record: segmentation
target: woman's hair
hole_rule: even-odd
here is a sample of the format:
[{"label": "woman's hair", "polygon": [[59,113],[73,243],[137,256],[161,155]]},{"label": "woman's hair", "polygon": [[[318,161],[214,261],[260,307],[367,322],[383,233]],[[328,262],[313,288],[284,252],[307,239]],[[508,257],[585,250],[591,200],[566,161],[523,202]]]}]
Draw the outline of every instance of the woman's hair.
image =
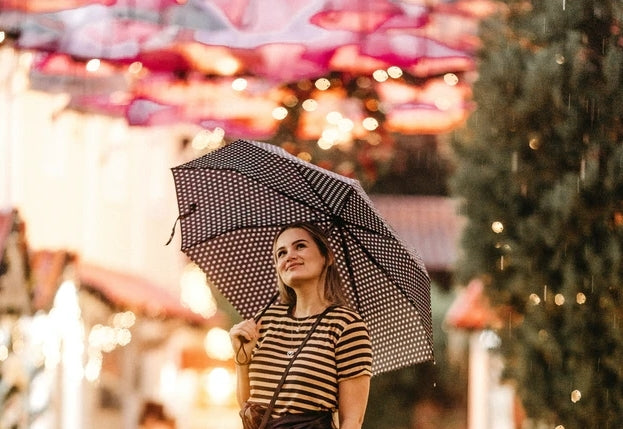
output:
[{"label": "woman's hair", "polygon": [[[335,260],[335,256],[324,231],[318,226],[309,222],[302,221],[283,226],[276,234],[273,243],[273,249],[282,233],[290,229],[299,228],[308,232],[318,248],[321,254],[325,259],[325,268],[326,272],[323,296],[329,303],[337,305],[345,305],[346,301],[342,287],[342,284]],[[283,304],[292,305],[296,304],[296,294],[292,288],[284,284],[280,276],[277,276],[277,284],[280,300]]]}]

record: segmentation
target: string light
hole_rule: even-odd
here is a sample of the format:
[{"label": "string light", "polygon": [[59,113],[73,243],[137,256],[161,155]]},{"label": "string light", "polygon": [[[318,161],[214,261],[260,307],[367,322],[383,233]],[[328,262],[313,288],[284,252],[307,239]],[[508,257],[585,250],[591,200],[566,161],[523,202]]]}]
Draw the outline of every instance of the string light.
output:
[{"label": "string light", "polygon": [[247,79],[243,78],[237,78],[232,81],[232,88],[237,91],[242,91],[246,89],[248,85],[248,83]]},{"label": "string light", "polygon": [[89,72],[94,72],[98,71],[101,65],[101,60],[99,59],[90,59],[86,64],[86,70]]},{"label": "string light", "polygon": [[302,104],[302,106],[305,111],[312,112],[318,109],[318,102],[312,99],[306,99]]},{"label": "string light", "polygon": [[320,90],[323,91],[324,91],[330,88],[331,84],[329,80],[325,78],[321,78],[315,81],[315,87]]},{"label": "string light", "polygon": [[387,71],[388,75],[393,78],[396,79],[402,77],[403,73],[402,69],[400,67],[396,66],[392,66],[387,69]]},{"label": "string light", "polygon": [[272,114],[273,118],[279,120],[283,120],[288,115],[288,111],[285,107],[281,106],[280,106],[273,109]]},{"label": "string light", "polygon": [[445,83],[450,86],[455,86],[458,84],[459,80],[459,78],[453,73],[446,73],[443,78]]},{"label": "string light", "polygon": [[384,82],[388,80],[389,76],[387,72],[387,71],[379,69],[380,70],[375,70],[372,75],[374,79],[378,82]]},{"label": "string light", "polygon": [[129,65],[128,70],[130,73],[135,75],[140,73],[143,69],[143,64],[137,60]]}]

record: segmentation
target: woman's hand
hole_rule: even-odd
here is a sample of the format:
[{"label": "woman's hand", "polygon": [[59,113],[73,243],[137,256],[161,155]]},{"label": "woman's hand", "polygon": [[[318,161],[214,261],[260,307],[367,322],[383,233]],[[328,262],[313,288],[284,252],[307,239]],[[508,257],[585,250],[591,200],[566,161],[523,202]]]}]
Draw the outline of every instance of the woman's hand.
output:
[{"label": "woman's hand", "polygon": [[234,325],[229,331],[230,339],[235,355],[236,364],[243,365],[250,363],[251,354],[259,336],[259,327],[252,318]]}]

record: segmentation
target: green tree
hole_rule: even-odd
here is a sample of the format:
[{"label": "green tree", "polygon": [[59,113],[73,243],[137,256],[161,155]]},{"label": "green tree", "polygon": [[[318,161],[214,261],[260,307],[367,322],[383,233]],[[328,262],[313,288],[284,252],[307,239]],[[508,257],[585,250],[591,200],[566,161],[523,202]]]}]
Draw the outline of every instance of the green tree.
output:
[{"label": "green tree", "polygon": [[462,212],[468,219],[462,242],[464,253],[457,275],[463,283],[473,276],[482,275],[490,280],[487,290],[493,300],[513,312],[515,322],[500,331],[509,377],[515,379],[528,416],[538,421],[569,428],[616,428],[623,422],[623,131],[623,1],[617,0],[504,0],[502,13],[481,23],[482,48],[479,53],[478,78],[473,91],[476,108],[465,127],[457,132],[453,141],[456,169],[450,181],[453,195],[463,200]]}]

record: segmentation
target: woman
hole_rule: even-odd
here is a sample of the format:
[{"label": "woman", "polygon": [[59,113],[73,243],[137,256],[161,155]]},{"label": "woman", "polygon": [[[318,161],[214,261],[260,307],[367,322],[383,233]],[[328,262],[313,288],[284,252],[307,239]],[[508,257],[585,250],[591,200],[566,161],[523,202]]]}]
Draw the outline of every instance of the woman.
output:
[{"label": "woman", "polygon": [[[332,428],[331,416],[336,410],[340,429],[360,429],[366,409],[371,372],[371,345],[366,325],[358,314],[345,306],[338,273],[333,254],[323,231],[313,224],[304,222],[286,226],[279,231],[273,243],[273,255],[278,279],[279,303],[269,306],[256,324],[253,318],[234,325],[229,332],[236,355],[238,384],[237,398],[242,408],[243,423],[257,406],[268,406],[283,374],[294,354],[294,359],[272,410],[268,427],[288,428],[287,419],[321,414],[329,417],[321,425],[308,427]],[[297,355],[296,351],[318,318],[321,318],[311,336]]]}]

